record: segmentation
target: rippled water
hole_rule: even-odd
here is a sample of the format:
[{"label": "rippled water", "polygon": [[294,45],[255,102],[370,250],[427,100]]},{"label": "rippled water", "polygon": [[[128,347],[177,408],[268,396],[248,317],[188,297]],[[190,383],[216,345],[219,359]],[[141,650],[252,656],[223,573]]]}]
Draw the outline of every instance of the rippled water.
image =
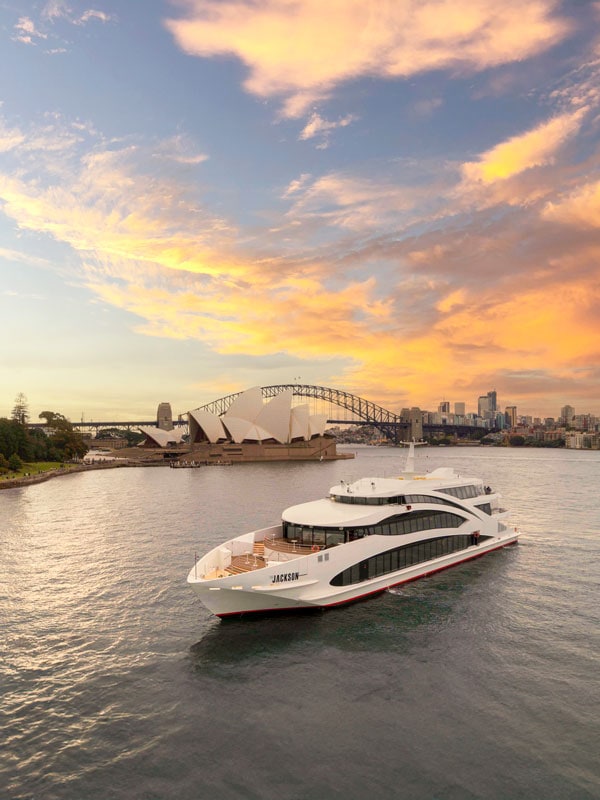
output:
[{"label": "rippled water", "polygon": [[430,469],[447,463],[498,488],[523,533],[520,544],[354,606],[323,612],[221,622],[205,610],[184,581],[194,557],[230,535],[274,523],[285,506],[322,496],[339,478],[397,474],[404,453],[388,448],[358,448],[355,461],[313,464],[240,465],[193,470],[125,469],[76,474],[31,487],[0,492],[0,625],[0,800],[178,800],[236,798],[302,800],[393,798],[450,800],[536,798],[555,800],[600,798],[598,713],[600,462],[599,452],[447,448],[418,450],[417,466]]}]

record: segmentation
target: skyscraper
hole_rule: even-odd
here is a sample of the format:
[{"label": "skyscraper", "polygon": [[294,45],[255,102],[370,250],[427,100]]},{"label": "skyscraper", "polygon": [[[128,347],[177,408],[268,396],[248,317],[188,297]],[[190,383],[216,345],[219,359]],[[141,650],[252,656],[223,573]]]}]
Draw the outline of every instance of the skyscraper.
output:
[{"label": "skyscraper", "polygon": [[574,415],[575,415],[575,408],[569,405],[567,405],[561,408],[560,415],[564,422],[566,426],[571,426],[573,422]]}]

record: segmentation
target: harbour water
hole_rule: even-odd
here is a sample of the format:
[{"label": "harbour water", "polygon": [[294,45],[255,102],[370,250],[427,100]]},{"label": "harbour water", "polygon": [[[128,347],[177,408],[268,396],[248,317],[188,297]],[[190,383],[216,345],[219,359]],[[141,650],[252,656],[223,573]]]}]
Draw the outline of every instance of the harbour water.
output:
[{"label": "harbour water", "polygon": [[599,654],[600,453],[546,449],[424,448],[417,452],[417,469],[453,466],[462,474],[476,475],[500,491],[522,533],[520,544],[355,605],[329,611],[221,621],[207,613],[184,581],[195,557],[229,536],[276,522],[283,507],[324,495],[340,479],[399,474],[405,452],[392,448],[360,448],[355,460],[306,464],[247,464],[191,470],[123,469],[75,474],[34,486],[0,492],[0,734],[0,799],[5,800],[301,800],[392,800],[596,800],[600,797]]}]

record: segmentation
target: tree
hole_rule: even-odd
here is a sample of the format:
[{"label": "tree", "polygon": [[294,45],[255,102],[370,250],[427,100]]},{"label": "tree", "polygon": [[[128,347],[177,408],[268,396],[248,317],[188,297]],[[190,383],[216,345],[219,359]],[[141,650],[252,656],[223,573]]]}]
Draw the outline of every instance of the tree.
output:
[{"label": "tree", "polygon": [[17,422],[21,425],[25,426],[29,418],[29,413],[27,399],[23,393],[19,393],[15,399],[15,403],[11,415],[11,419]]},{"label": "tree", "polygon": [[60,429],[55,430],[51,437],[51,443],[62,455],[60,460],[65,459],[81,458],[88,452],[88,447],[80,433],[72,430]]},{"label": "tree", "polygon": [[52,460],[58,460],[80,458],[84,456],[88,451],[88,447],[80,433],[74,430],[71,422],[63,415],[57,412],[47,411],[43,411],[38,417],[45,419],[47,427],[51,430],[49,446],[49,455],[53,456]]},{"label": "tree", "polygon": [[2,418],[0,421],[0,451],[7,459],[14,453],[18,454],[25,461],[32,460],[33,452],[28,428],[13,419]]},{"label": "tree", "polygon": [[64,430],[73,430],[73,427],[71,423],[66,417],[59,413],[50,411],[42,411],[39,415],[39,419],[44,419],[48,428]]},{"label": "tree", "polygon": [[519,434],[510,436],[509,441],[510,446],[521,446],[525,445],[525,437]]},{"label": "tree", "polygon": [[23,463],[17,454],[13,453],[10,457],[8,461],[8,466],[12,471],[16,472],[22,469]]}]

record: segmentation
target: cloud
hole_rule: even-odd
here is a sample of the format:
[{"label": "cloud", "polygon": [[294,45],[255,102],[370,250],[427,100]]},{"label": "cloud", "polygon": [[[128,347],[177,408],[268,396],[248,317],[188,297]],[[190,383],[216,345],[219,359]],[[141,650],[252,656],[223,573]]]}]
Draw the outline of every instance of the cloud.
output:
[{"label": "cloud", "polygon": [[351,114],[345,116],[335,121],[327,120],[320,116],[317,112],[313,112],[304,128],[301,132],[299,138],[301,140],[306,140],[314,138],[318,139],[317,149],[326,149],[329,144],[331,134],[335,129],[346,127],[356,120],[356,116]]},{"label": "cloud", "polygon": [[37,44],[37,40],[47,38],[48,35],[38,30],[33,20],[28,17],[20,17],[14,27],[16,32],[12,39],[26,44]]},{"label": "cloud", "polygon": [[7,152],[16,148],[24,142],[25,138],[24,134],[17,128],[11,128],[5,125],[5,124],[0,118],[0,152]]},{"label": "cloud", "polygon": [[386,177],[379,175],[369,178],[341,173],[330,173],[311,180],[308,175],[291,184],[285,195],[295,201],[287,214],[288,219],[305,222],[317,220],[331,228],[363,232],[367,229],[384,229],[387,222],[397,228],[400,220],[399,215],[408,213],[414,210],[418,200],[423,200],[424,192],[417,187],[395,183],[388,168]]},{"label": "cloud", "polygon": [[166,159],[185,165],[192,166],[200,164],[208,160],[208,155],[198,152],[192,142],[186,137],[182,135],[177,135],[159,142],[154,152],[155,157]]},{"label": "cloud", "polygon": [[465,183],[493,184],[519,174],[531,168],[552,163],[557,152],[572,136],[578,132],[588,108],[583,108],[573,112],[557,116],[546,122],[542,123],[533,129],[499,144],[481,155],[477,161],[463,164],[462,172]]},{"label": "cloud", "polygon": [[86,11],[78,18],[73,18],[72,20],[73,24],[80,25],[84,25],[93,20],[96,20],[105,23],[117,19],[112,15],[102,11],[91,9]]},{"label": "cloud", "polygon": [[594,181],[579,187],[567,196],[555,202],[548,202],[542,212],[542,217],[549,221],[570,225],[579,228],[587,228],[596,229],[600,228],[600,181]]},{"label": "cloud", "polygon": [[[558,396],[587,385],[600,362],[597,350],[600,249],[588,209],[595,207],[598,186],[590,182],[573,191],[574,172],[544,200],[525,206],[474,212],[449,202],[453,186],[449,182],[440,196],[441,181],[434,164],[419,165],[419,188],[400,183],[410,172],[407,163],[382,164],[367,177],[355,173],[301,174],[284,189],[287,212],[281,230],[239,230],[230,220],[207,210],[202,199],[202,167],[191,175],[184,165],[202,155],[192,140],[180,133],[164,140],[108,142],[90,127],[47,116],[38,127],[23,131],[3,122],[12,144],[2,159],[14,167],[0,171],[0,208],[22,235],[48,236],[71,249],[69,280],[85,285],[97,300],[130,313],[136,330],[146,336],[199,341],[224,357],[268,358],[281,354],[316,365],[337,361],[333,381],[394,408],[417,403],[427,407],[448,393],[449,379],[468,401],[478,383],[489,380],[491,362],[499,377],[497,388],[519,403],[518,374],[538,374],[540,381]],[[553,223],[559,218],[572,221],[565,229]],[[572,228],[581,216],[587,228]]]},{"label": "cloud", "polygon": [[66,0],[49,0],[41,11],[41,19],[51,22],[56,20],[63,19],[74,25],[84,25],[91,21],[95,20],[106,23],[115,19],[114,15],[109,14],[103,11],[92,9],[88,9],[81,13],[76,13]]},{"label": "cloud", "polygon": [[424,72],[440,69],[473,72],[508,63],[520,62],[557,44],[571,32],[569,22],[555,14],[555,3],[550,0],[534,0],[525,4],[517,0],[484,0],[474,3],[469,0],[407,0],[403,2],[370,3],[359,0],[294,0],[266,0],[259,4],[243,0],[225,0],[216,4],[207,0],[181,0],[182,16],[164,22],[180,47],[189,54],[202,57],[231,56],[243,61],[249,72],[244,84],[246,90],[261,98],[277,98],[283,100],[283,113],[289,117],[300,117],[314,104],[327,98],[342,82],[362,77],[405,78]]},{"label": "cloud", "polygon": [[46,259],[34,256],[29,253],[18,251],[12,249],[0,247],[0,258],[9,261],[31,264],[36,266],[49,267],[51,263]]},{"label": "cloud", "polygon": [[72,13],[71,9],[66,0],[49,0],[42,10],[41,15],[42,19],[48,20],[52,20],[64,17],[69,17]]}]

